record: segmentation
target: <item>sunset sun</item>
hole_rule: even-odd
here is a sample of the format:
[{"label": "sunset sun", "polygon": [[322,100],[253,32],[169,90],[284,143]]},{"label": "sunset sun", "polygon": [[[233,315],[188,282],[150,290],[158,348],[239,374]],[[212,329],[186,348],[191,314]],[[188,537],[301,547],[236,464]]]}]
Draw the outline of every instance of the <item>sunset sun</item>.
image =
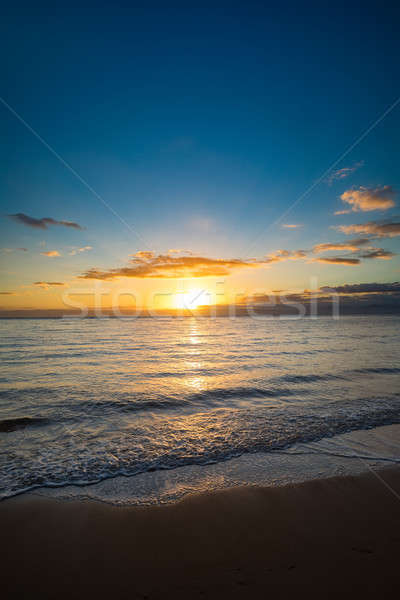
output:
[{"label": "sunset sun", "polygon": [[174,302],[175,308],[182,309],[193,310],[203,305],[210,305],[210,292],[203,288],[193,288],[185,292],[176,293]]}]

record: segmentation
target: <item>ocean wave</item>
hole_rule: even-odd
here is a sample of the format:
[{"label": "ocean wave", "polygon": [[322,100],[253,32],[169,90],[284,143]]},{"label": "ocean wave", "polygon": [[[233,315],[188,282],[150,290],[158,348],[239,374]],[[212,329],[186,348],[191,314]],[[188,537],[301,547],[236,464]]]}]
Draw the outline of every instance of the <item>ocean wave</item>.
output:
[{"label": "ocean wave", "polygon": [[362,373],[369,374],[399,374],[400,372],[400,368],[394,367],[369,367],[367,368],[356,369],[351,372],[355,373],[364,374]]},{"label": "ocean wave", "polygon": [[96,429],[89,435],[86,427],[58,430],[56,438],[44,442],[41,436],[31,437],[29,453],[22,453],[18,443],[9,446],[0,463],[1,486],[0,497],[5,498],[30,489],[49,486],[86,485],[119,475],[132,476],[143,472],[170,469],[187,465],[199,465],[225,461],[244,454],[282,450],[295,444],[312,442],[341,433],[391,424],[400,423],[400,398],[390,399],[372,398],[349,402],[343,402],[334,408],[321,405],[305,411],[303,407],[289,405],[283,409],[272,408],[268,410],[228,410],[218,409],[193,415],[182,415],[154,422],[132,421],[123,426]]}]

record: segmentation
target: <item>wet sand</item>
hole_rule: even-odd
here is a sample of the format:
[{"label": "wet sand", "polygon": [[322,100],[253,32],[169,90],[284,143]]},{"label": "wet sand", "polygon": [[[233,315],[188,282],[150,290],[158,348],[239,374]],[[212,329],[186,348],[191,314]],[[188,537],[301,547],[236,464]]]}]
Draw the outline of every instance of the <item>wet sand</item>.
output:
[{"label": "wet sand", "polygon": [[121,508],[95,502],[60,501],[27,494],[0,503],[2,589],[4,598],[110,599],[279,598],[396,598],[399,589],[400,523],[400,469],[379,471],[385,484],[372,473],[354,477],[334,478],[275,488],[247,487],[188,497],[178,503],[166,506]]}]

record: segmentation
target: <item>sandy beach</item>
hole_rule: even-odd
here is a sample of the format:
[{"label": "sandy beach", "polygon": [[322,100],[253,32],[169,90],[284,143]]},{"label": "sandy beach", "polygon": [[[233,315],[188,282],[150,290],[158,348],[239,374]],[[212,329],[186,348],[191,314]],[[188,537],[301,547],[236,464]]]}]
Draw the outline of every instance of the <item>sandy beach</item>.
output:
[{"label": "sandy beach", "polygon": [[27,494],[0,503],[3,586],[6,598],[135,598],[148,599],[175,598],[238,598],[294,597],[395,598],[399,581],[398,564],[400,545],[400,469],[379,471],[379,476],[370,473],[355,477],[334,478],[275,488],[248,487],[186,497],[183,501],[167,506],[122,508],[96,502],[59,501]]}]

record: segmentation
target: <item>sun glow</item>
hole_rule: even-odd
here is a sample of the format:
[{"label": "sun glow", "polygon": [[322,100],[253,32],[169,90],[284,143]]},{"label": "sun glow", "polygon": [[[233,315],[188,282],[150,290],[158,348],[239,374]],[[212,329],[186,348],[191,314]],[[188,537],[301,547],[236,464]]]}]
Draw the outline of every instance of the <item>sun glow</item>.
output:
[{"label": "sun glow", "polygon": [[197,288],[193,288],[186,292],[180,292],[175,295],[175,307],[181,309],[193,310],[199,307],[199,306],[210,305],[210,293],[205,289]]}]

